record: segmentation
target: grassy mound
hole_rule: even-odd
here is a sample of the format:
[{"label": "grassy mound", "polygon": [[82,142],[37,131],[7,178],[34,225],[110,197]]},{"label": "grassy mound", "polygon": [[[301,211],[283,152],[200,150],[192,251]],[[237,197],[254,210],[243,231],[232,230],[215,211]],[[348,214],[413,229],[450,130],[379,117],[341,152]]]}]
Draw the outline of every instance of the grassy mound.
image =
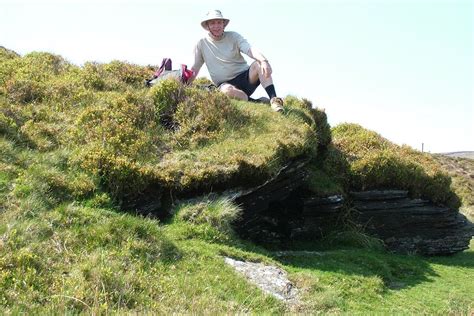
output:
[{"label": "grassy mound", "polygon": [[460,200],[450,187],[451,179],[444,171],[438,162],[429,155],[414,150],[409,147],[395,145],[374,132],[366,129],[356,124],[342,124],[333,128],[333,142],[337,149],[341,151],[349,163],[350,187],[353,190],[384,189],[401,189],[408,190],[413,197],[422,197],[457,209],[460,205]]},{"label": "grassy mound", "polygon": [[318,147],[331,141],[325,114],[313,109],[309,101],[287,98],[286,115],[276,115],[266,106],[233,101],[218,92],[203,91],[195,87],[186,87],[174,81],[164,81],[148,90],[142,83],[150,75],[153,69],[114,60],[110,64],[87,63],[82,67],[72,65],[59,56],[47,53],[33,53],[21,57],[2,48],[0,63],[0,131],[6,140],[22,147],[53,155],[56,151],[64,154],[62,170],[85,172],[97,186],[94,190],[103,189],[119,203],[139,197],[150,188],[155,192],[208,190],[231,185],[248,185],[263,181],[277,172],[287,160],[306,155],[314,155]]}]

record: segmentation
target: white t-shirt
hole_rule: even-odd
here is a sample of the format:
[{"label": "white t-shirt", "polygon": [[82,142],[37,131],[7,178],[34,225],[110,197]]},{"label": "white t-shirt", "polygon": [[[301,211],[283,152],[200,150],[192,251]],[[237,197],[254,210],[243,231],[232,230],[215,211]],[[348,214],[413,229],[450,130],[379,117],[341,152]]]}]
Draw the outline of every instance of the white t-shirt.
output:
[{"label": "white t-shirt", "polygon": [[192,68],[196,71],[199,71],[205,62],[212,80],[214,84],[219,85],[236,77],[236,76],[249,68],[247,63],[241,53],[248,54],[251,45],[239,34],[235,32],[224,32],[223,37],[219,40],[214,40],[208,35],[200,40],[198,42],[195,47],[195,60]]}]

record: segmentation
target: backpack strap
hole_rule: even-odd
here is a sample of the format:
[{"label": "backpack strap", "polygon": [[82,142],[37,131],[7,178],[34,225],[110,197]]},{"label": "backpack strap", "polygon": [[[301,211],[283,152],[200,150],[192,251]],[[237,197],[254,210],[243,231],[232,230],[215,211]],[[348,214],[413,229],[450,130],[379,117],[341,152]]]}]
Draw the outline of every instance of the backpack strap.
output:
[{"label": "backpack strap", "polygon": [[172,68],[172,62],[170,58],[164,58],[158,70],[154,73],[153,77],[155,78],[159,77],[162,72],[166,70],[171,70]]}]

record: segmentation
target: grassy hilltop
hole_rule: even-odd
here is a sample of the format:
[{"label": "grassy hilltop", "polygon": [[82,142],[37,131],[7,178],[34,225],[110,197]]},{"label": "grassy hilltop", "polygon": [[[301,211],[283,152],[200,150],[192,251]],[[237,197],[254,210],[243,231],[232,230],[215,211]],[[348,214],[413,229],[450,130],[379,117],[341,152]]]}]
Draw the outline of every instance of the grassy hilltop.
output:
[{"label": "grassy hilltop", "polygon": [[[375,133],[355,124],[343,124],[330,129],[324,112],[313,108],[310,101],[289,96],[285,100],[285,115],[273,113],[267,106],[232,100],[217,92],[204,91],[195,86],[185,87],[171,80],[150,88],[144,87],[144,80],[154,72],[152,68],[116,61],[105,64],[91,62],[79,67],[54,54],[35,52],[22,56],[0,46],[0,313],[84,312],[88,313],[127,312],[179,313],[188,312],[212,313],[233,312],[335,312],[472,313],[474,287],[467,280],[473,277],[473,248],[449,258],[426,258],[388,254],[367,237],[341,226],[341,234],[314,243],[311,247],[323,249],[321,257],[276,257],[273,252],[238,238],[231,225],[243,210],[219,193],[225,190],[259,185],[276,175],[290,160],[305,159],[310,176],[305,186],[315,195],[344,194],[351,190],[394,187],[408,190],[413,197],[423,197],[454,208],[473,202],[457,186],[452,188],[450,177],[433,157],[392,143]],[[288,307],[249,284],[223,262],[223,255],[278,265],[288,271],[291,279],[302,291],[302,301],[296,306]],[[145,210],[153,211],[156,216],[143,216]]]}]

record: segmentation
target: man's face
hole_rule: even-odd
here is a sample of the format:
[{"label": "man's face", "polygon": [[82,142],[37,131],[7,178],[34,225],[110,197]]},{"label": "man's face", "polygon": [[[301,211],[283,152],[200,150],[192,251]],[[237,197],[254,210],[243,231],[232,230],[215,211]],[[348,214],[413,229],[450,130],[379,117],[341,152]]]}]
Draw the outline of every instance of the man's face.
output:
[{"label": "man's face", "polygon": [[224,31],[224,20],[222,19],[215,19],[207,21],[209,30],[214,37],[221,37]]}]

